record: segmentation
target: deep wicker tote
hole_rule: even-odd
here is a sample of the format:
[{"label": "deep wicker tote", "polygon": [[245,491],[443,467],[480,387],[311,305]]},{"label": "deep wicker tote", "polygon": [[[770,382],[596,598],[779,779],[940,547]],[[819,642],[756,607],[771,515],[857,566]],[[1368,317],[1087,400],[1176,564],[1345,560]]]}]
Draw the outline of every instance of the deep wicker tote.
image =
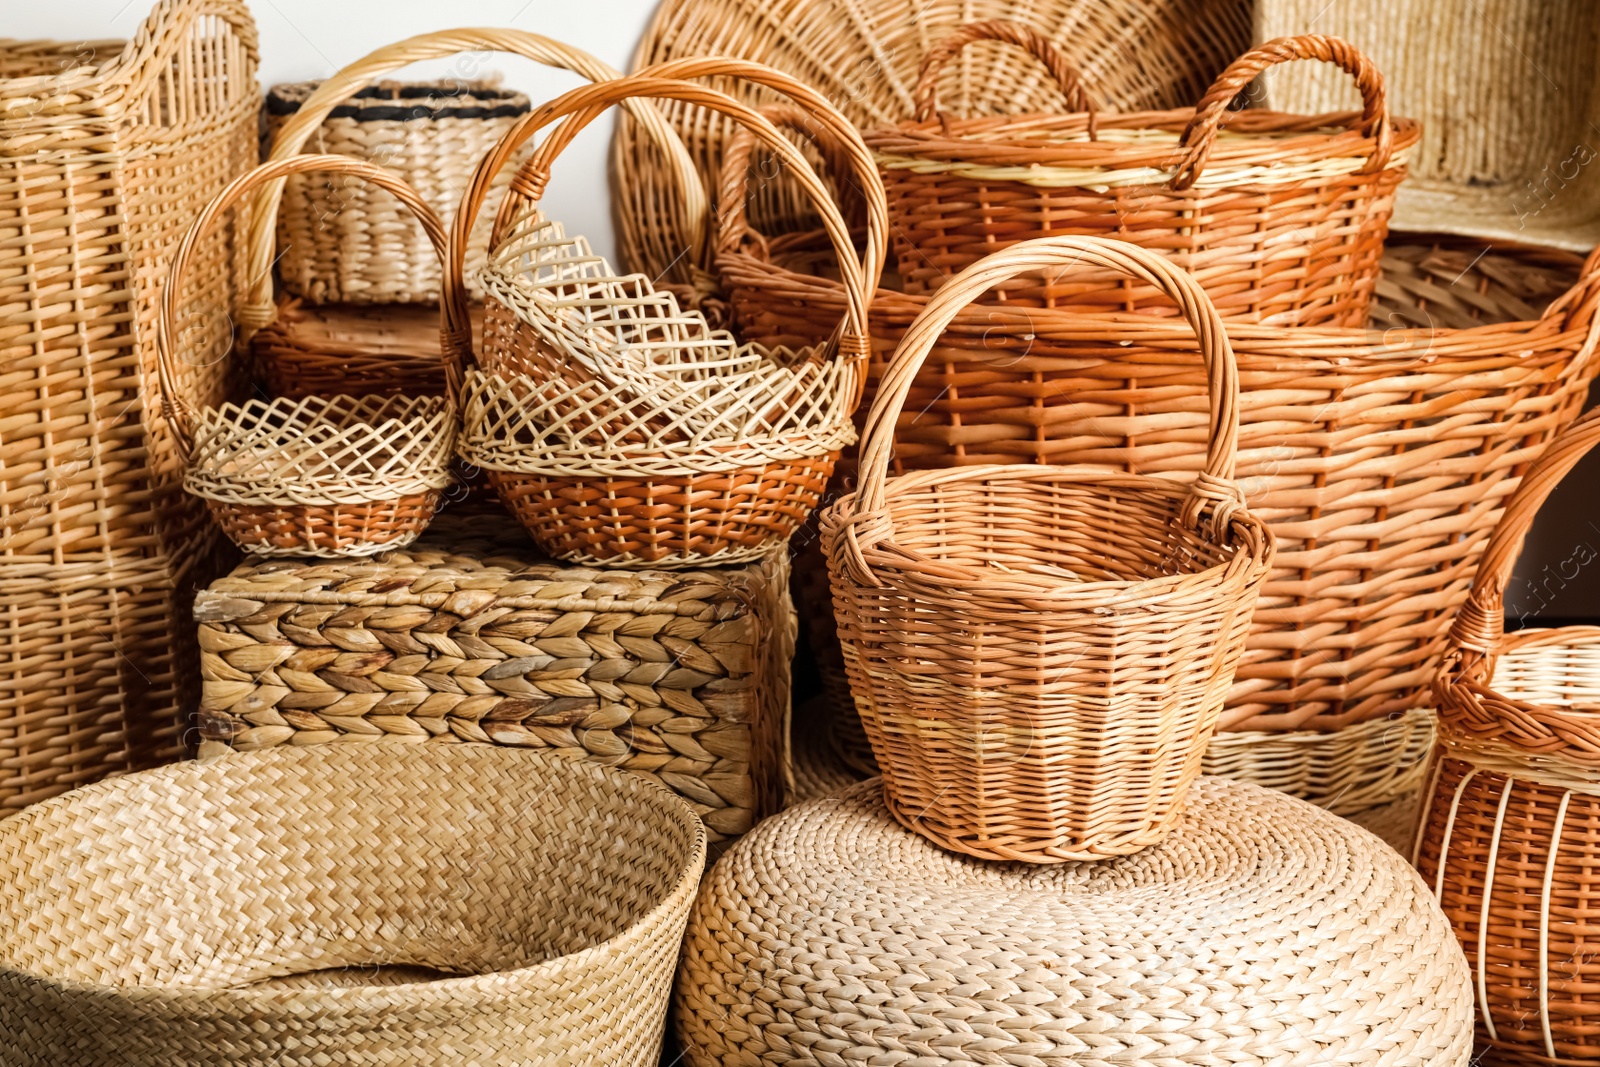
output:
[{"label": "deep wicker tote", "polygon": [[445,250],[443,224],[413,189],[380,168],[348,157],[311,155],[261,165],[227,186],[196,219],[175,255],[162,297],[157,339],[164,412],[186,466],[185,489],[206,501],[214,518],[240,548],[268,556],[361,556],[407,544],[428,526],[451,479],[448,469],[457,428],[454,403],[442,396],[320,396],[263,400],[196,409],[180,389],[180,368],[192,355],[176,312],[195,250],[229,209],[243,201],[256,187],[294,173],[329,172],[369,182],[390,192],[419,221],[440,255]]},{"label": "deep wicker tote", "polygon": [[641,776],[529,750],[487,745],[419,745],[372,740],[222,756],[110,780],[34,807],[0,826],[0,1035],[7,1067],[171,1067],[326,1067],[333,1065],[603,1064],[607,1067],[658,1067],[674,965],[707,852],[705,830],[686,802]]},{"label": "deep wicker tote", "polygon": [[[1441,739],[1418,843],[1418,864],[1454,925],[1476,977],[1480,1042],[1493,1050],[1486,1062],[1526,1065],[1600,1065],[1600,1026],[1592,1000],[1600,977],[1600,923],[1594,907],[1600,881],[1600,626],[1575,626],[1504,633],[1504,595],[1517,555],[1541,504],[1565,475],[1600,442],[1599,410],[1585,414],[1552,443],[1521,482],[1483,556],[1470,598],[1456,618],[1437,686]],[[1581,548],[1569,562],[1583,566],[1595,555]]]},{"label": "deep wicker tote", "polygon": [[[914,119],[865,134],[882,170],[895,232],[895,253],[904,290],[923,294],[983,256],[1015,242],[1060,233],[1114,237],[1162,252],[1200,281],[1224,318],[1279,326],[1364,325],[1395,193],[1406,173],[1405,154],[1419,136],[1415,122],[1389,117],[1381,73],[1355,48],[1338,39],[1314,36],[1280,39],[1248,52],[1225,70],[1194,110],[1102,114],[1065,60],[1042,34],[1015,23],[992,21],[966,25],[929,52],[922,67]],[[938,110],[938,73],[948,58],[975,40],[1000,40],[1029,50],[1058,78],[1070,112],[956,119]],[[1347,118],[1227,110],[1229,104],[1258,74],[1274,64],[1307,59],[1330,62],[1350,73],[1363,93],[1363,111]],[[1160,294],[1122,277],[1074,271],[1063,277],[1022,277],[990,297],[1001,302],[1087,311],[1172,313]]]},{"label": "deep wicker tote", "polygon": [[[1055,862],[1126,854],[1156,843],[1175,825],[1223,704],[1273,552],[1267,526],[1247,512],[1233,473],[1238,411],[1238,377],[1222,323],[1196,283],[1157,255],[1118,241],[1064,237],[1024,243],[981,261],[936,293],[897,351],[865,423],[861,487],[824,513],[822,527],[847,670],[884,782],[886,800],[900,821],[947,848],[984,858]],[[1170,294],[1194,329],[1211,385],[1203,470],[1188,483],[1079,467],[1010,465],[888,476],[895,424],[919,367],[958,310],[1021,271],[1074,265],[1123,271]]]},{"label": "deep wicker tote", "polygon": [[[447,337],[464,342],[467,304],[461,276],[464,242],[491,179],[524,141],[556,118],[572,115],[545,139],[514,180],[498,217],[482,282],[488,295],[481,367],[466,374],[462,457],[485,471],[501,498],[547,552],[565,559],[614,565],[687,566],[756,558],[790,535],[814,510],[840,449],[855,441],[852,415],[864,383],[867,302],[879,276],[885,248],[885,211],[869,155],[844,117],[794,79],[752,64],[705,60],[681,62],[567,94],[529,115],[481,164],[454,223],[445,304]],[[791,167],[826,220],[849,296],[841,321],[825,345],[794,351],[743,345],[640,275],[619,276],[579,238],[570,238],[537,210],[552,164],[578,131],[616,102],[636,96],[691,100],[745,122]],[[800,153],[758,114],[713,91],[670,79],[708,74],[764,79],[804,105],[854,160],[868,204],[866,249],[860,262],[842,217]]]}]

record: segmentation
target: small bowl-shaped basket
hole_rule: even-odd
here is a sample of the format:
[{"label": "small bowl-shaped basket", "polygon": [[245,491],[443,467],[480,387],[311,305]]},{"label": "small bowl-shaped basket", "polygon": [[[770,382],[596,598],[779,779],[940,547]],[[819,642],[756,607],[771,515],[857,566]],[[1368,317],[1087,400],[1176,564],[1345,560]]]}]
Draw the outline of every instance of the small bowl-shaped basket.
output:
[{"label": "small bowl-shaped basket", "polygon": [[[1245,54],[1221,74],[1194,110],[1097,113],[1093,98],[1046,36],[1023,25],[997,20],[966,25],[928,53],[921,68],[915,119],[865,135],[883,170],[901,280],[908,293],[926,293],[985,255],[1019,241],[1058,234],[1110,236],[1162,253],[1198,279],[1225,319],[1281,326],[1365,326],[1396,190],[1406,174],[1405,151],[1420,137],[1416,122],[1389,118],[1382,75],[1357,49],[1337,38],[1306,36],[1275,40]],[[935,89],[943,65],[969,43],[991,39],[1021,46],[1040,59],[1061,84],[1070,112],[955,119],[939,112]],[[1305,58],[1334,63],[1352,75],[1363,95],[1363,111],[1347,116],[1301,116],[1253,110],[1230,112],[1227,106],[1260,72],[1276,64]],[[1001,302],[1102,312],[1171,313],[1160,292],[1112,273],[1074,272],[1021,276],[995,295]]]},{"label": "small bowl-shaped basket", "polygon": [[175,310],[193,250],[225,213],[255,187],[294,174],[321,170],[360,178],[391,193],[417,217],[439,253],[445,248],[442,222],[413,189],[378,167],[345,157],[307,155],[262,165],[225,187],[194,222],[175,255],[161,297],[157,342],[164,411],[185,466],[185,489],[206,501],[214,518],[241,549],[268,556],[360,556],[406,545],[428,526],[449,483],[456,428],[455,406],[447,396],[302,397],[258,400],[195,411],[182,392],[182,338]]},{"label": "small bowl-shaped basket", "polygon": [[[488,264],[480,276],[486,294],[482,354],[463,383],[462,457],[480,469],[544,550],[565,560],[617,566],[695,566],[757,558],[790,536],[816,508],[839,451],[856,439],[851,416],[864,388],[868,296],[875,290],[886,248],[886,212],[871,155],[845,119],[818,94],[786,76],[754,64],[694,59],[572,92],[534,111],[481,164],[452,228],[445,292],[446,335],[468,363],[467,300],[461,269],[473,219],[497,170],[541,127],[570,114],[540,145],[513,181],[496,220]],[[618,275],[579,238],[570,238],[537,209],[555,158],[580,130],[611,105],[635,97],[668,98],[696,103],[747,124],[790,168],[823,217],[847,295],[844,318],[826,345],[795,351],[744,345],[641,275]],[[759,114],[722,94],[675,78],[709,76],[743,77],[790,95],[837,141],[863,187],[868,233],[860,261],[838,208],[799,151]]]},{"label": "small bowl-shaped basket", "polygon": [[0,825],[0,1035],[8,1067],[120,1064],[129,1067],[322,1067],[333,1064],[604,1064],[613,1067],[658,1065],[674,965],[706,855],[705,829],[688,805],[655,782],[586,762],[505,746],[363,742],[224,755],[108,780],[32,807]]},{"label": "small bowl-shaped basket", "polygon": [[[893,811],[903,823],[949,849],[988,859],[1059,862],[1128,854],[1158,842],[1175,824],[1222,709],[1271,560],[1273,542],[1265,524],[1247,511],[1233,476],[1238,417],[1238,375],[1222,322],[1196,282],[1156,254],[1115,240],[1066,236],[1024,243],[980,261],[937,292],[906,334],[881,382],[864,430],[860,488],[822,513],[822,529],[847,673]],[[1208,371],[1210,423],[1202,472],[1190,483],[1083,467],[1032,465],[978,466],[889,476],[895,426],[914,378],[932,347],[961,309],[1019,271],[1079,266],[1123,272],[1170,295],[1194,329]]]}]

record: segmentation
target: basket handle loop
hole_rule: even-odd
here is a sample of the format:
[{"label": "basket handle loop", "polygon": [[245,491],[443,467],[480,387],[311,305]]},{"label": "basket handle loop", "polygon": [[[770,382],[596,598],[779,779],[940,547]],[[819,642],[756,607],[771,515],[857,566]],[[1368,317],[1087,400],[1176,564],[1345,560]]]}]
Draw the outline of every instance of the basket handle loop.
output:
[{"label": "basket handle loop", "polygon": [[417,218],[442,261],[445,253],[447,237],[442,220],[415,189],[391,172],[352,157],[333,155],[299,155],[264,163],[232,181],[215,196],[189,227],[173,256],[160,295],[156,326],[157,364],[163,415],[170,424],[181,460],[187,465],[193,449],[194,408],[181,392],[178,382],[176,347],[182,342],[176,324],[179,292],[199,244],[213,231],[224,213],[244,199],[252,190],[296,173],[329,172],[355,176],[389,192]]},{"label": "basket handle loop", "polygon": [[1044,34],[1028,25],[1003,19],[993,19],[966,23],[959,27],[930,49],[923,58],[914,90],[916,122],[925,122],[939,114],[937,97],[939,76],[946,64],[972,42],[987,40],[1011,44],[1026,51],[1046,67],[1062,91],[1068,111],[1088,113],[1088,132],[1091,140],[1096,139],[1096,114],[1100,109],[1098,102],[1085,85],[1079,72]]},{"label": "basket handle loop", "polygon": [[1317,60],[1335,64],[1353,77],[1363,98],[1363,110],[1352,126],[1375,141],[1371,154],[1359,173],[1368,174],[1383,170],[1389,163],[1393,149],[1393,134],[1388,109],[1384,76],[1374,63],[1351,43],[1335,36],[1303,35],[1275,39],[1248,51],[1221,73],[1201,100],[1178,142],[1184,152],[1168,188],[1179,191],[1190,188],[1199,178],[1219,132],[1228,117],[1228,104],[1263,71],[1277,64],[1301,60]]},{"label": "basket handle loop", "polygon": [[[620,72],[586,52],[538,34],[513,29],[465,28],[421,34],[378,49],[326,79],[279,131],[269,158],[276,160],[297,154],[335,107],[375,79],[418,61],[493,50],[521,56],[551,67],[569,70],[595,82],[621,77]],[[284,184],[281,179],[265,186],[257,193],[248,242],[250,289],[239,319],[244,340],[276,318],[271,276],[275,253],[276,220]],[[700,175],[682,140],[655,107],[644,101],[630,101],[626,106],[672,162],[682,200],[682,213],[687,233],[705,234],[710,207]],[[693,265],[699,266],[704,256],[704,247],[693,250]]]},{"label": "basket handle loop", "polygon": [[1214,529],[1221,531],[1245,501],[1234,477],[1240,406],[1237,361],[1217,310],[1196,281],[1157,253],[1118,240],[1081,236],[1058,236],[1022,242],[990,255],[962,271],[938,288],[904,335],[880,382],[862,434],[859,487],[854,508],[855,520],[846,541],[863,573],[871,573],[860,552],[891,535],[886,494],[896,426],[914,380],[932,349],[958,314],[993,288],[1024,272],[1086,267],[1120,272],[1154,286],[1171,298],[1194,329],[1208,375],[1209,423],[1206,459],[1182,511],[1182,520],[1193,527],[1202,524],[1209,510]]},{"label": "basket handle loop", "polygon": [[[200,21],[210,15],[225,24],[238,41],[251,70],[250,78],[242,77],[243,72],[229,70],[219,99],[211,98],[202,78],[196,76],[192,95],[206,94],[206,107],[212,114],[246,97],[258,99],[254,71],[259,64],[259,38],[255,21],[243,0],[162,0],[153,7],[120,57],[112,60],[128,80],[124,107],[132,114],[154,97],[172,93],[175,87],[169,77],[175,60],[182,63],[182,49],[217,48],[216,42],[199,37],[208,28]],[[213,69],[213,78],[225,72]],[[213,51],[210,62],[217,62]]]}]

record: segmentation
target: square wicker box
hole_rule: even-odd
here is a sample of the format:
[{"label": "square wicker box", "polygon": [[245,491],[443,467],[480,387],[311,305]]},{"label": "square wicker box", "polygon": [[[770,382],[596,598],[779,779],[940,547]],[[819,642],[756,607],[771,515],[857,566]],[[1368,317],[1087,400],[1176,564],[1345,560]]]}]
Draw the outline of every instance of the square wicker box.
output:
[{"label": "square wicker box", "polygon": [[548,748],[654,776],[694,804],[716,841],[736,837],[781,807],[794,631],[787,552],[736,567],[671,572],[592,569],[549,561],[504,517],[445,516],[415,545],[368,560],[249,561],[198,594],[195,608],[202,654],[201,753],[390,736],[420,742],[472,741]]}]

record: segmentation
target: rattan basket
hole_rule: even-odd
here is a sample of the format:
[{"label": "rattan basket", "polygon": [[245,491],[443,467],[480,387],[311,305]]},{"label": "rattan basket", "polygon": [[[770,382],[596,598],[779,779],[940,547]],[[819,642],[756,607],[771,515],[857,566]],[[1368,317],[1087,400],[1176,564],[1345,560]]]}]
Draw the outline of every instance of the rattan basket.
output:
[{"label": "rattan basket", "polygon": [[[1081,236],[1027,241],[979,262],[937,292],[896,353],[865,423],[861,486],[823,514],[822,528],[847,672],[883,779],[887,803],[903,823],[948,848],[984,858],[1055,862],[1127,854],[1160,841],[1179,818],[1244,645],[1256,596],[1271,564],[1272,537],[1247,510],[1233,475],[1238,408],[1238,378],[1222,323],[1196,283],[1157,255],[1124,243]],[[936,340],[962,307],[1021,271],[1074,265],[1125,272],[1170,294],[1192,326],[1212,384],[1203,470],[1190,482],[1111,473],[1096,468],[1031,465],[988,466],[887,477],[895,426],[913,379]]]},{"label": "rattan basket", "polygon": [[185,489],[206,501],[215,520],[240,548],[268,556],[365,555],[406,544],[427,528],[451,479],[449,471],[457,426],[453,401],[441,396],[315,396],[195,408],[180,389],[179,368],[191,358],[188,324],[180,326],[176,311],[195,247],[210,233],[220,218],[258,186],[294,174],[329,172],[369,182],[391,193],[417,218],[439,254],[444,250],[443,224],[413,189],[377,166],[345,157],[307,155],[262,165],[228,185],[195,220],[174,258],[162,299],[157,339],[164,412],[187,467]]},{"label": "rattan basket", "polygon": [[37,806],[0,827],[0,1040],[11,1067],[122,1064],[132,1067],[324,1067],[329,1064],[584,1063],[657,1067],[674,964],[706,855],[705,830],[683,800],[636,775],[558,757],[490,745],[424,746],[369,741],[224,756],[111,780]]},{"label": "rattan basket", "polygon": [[[630,566],[687,566],[758,558],[805,521],[818,501],[839,450],[856,439],[851,417],[863,385],[867,298],[876,285],[884,254],[885,209],[869,156],[848,122],[815,93],[787,77],[752,64],[709,60],[682,62],[566,94],[521,122],[481,164],[452,231],[451,272],[446,279],[446,336],[463,340],[467,297],[461,283],[462,245],[490,180],[523,142],[544,125],[571,114],[539,147],[517,175],[496,221],[488,266],[480,278],[488,295],[481,366],[465,375],[461,454],[484,471],[504,502],[548,553],[577,562]],[[623,276],[539,212],[538,204],[554,161],[576,133],[611,105],[634,96],[693,100],[749,123],[795,172],[826,218],[849,296],[840,324],[825,345],[794,351],[740,344],[641,275]],[[860,263],[838,210],[799,152],[758,114],[713,91],[672,78],[731,73],[768,82],[790,93],[848,148],[868,195],[868,240]]]},{"label": "rattan basket", "polygon": [[[1455,619],[1438,684],[1440,740],[1417,847],[1419,869],[1431,881],[1476,973],[1480,1040],[1491,1052],[1486,1062],[1527,1065],[1600,1064],[1600,1028],[1591,1001],[1600,975],[1600,932],[1592,902],[1600,888],[1600,675],[1600,626],[1575,626],[1504,633],[1504,596],[1516,557],[1542,503],[1566,474],[1600,442],[1600,411],[1591,411],[1566,429],[1534,464],[1510,501],[1485,553],[1470,598]],[[1570,563],[1582,567],[1594,553],[1582,545]]]}]

